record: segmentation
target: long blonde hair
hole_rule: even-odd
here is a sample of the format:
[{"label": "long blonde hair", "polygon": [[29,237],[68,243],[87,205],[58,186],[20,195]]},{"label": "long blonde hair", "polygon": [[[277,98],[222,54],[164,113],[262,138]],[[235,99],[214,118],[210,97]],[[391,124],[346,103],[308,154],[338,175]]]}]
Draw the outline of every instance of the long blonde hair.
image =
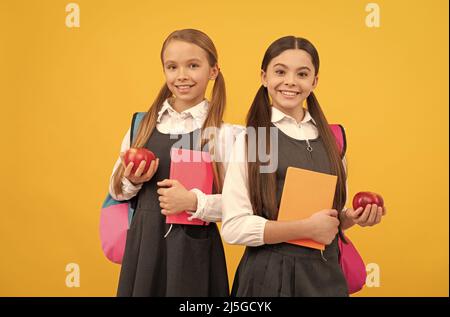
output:
[{"label": "long blonde hair", "polygon": [[[217,65],[218,59],[217,51],[211,39],[204,33],[195,29],[185,29],[172,32],[163,43],[160,56],[162,64],[163,62],[163,54],[168,44],[174,40],[178,40],[194,44],[206,51],[210,67]],[[137,148],[145,146],[149,138],[152,134],[156,126],[157,116],[165,100],[173,95],[165,83],[164,84],[153,103],[143,118],[138,129],[134,141],[131,146]],[[207,128],[220,128],[222,121],[226,103],[226,93],[224,77],[220,71],[214,83],[208,114],[202,127],[202,132]],[[212,161],[214,176],[214,186],[217,193],[221,193],[224,177],[223,168],[219,162]],[[113,185],[116,195],[122,194],[122,190],[121,181],[125,170],[122,163],[116,170],[113,176]],[[208,140],[202,133],[201,148],[210,141],[209,146],[209,151],[214,158],[214,149],[214,134]]]}]

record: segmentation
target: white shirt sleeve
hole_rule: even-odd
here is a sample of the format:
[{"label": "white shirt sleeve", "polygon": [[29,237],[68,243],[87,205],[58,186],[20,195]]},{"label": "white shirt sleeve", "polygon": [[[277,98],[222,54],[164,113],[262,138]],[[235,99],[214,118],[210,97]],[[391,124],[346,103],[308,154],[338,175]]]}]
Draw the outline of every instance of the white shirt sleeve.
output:
[{"label": "white shirt sleeve", "polygon": [[247,173],[245,132],[244,130],[237,138],[232,151],[226,175],[222,194],[223,198],[222,203],[223,207],[222,212],[222,228],[221,233],[226,243],[233,244],[237,244],[249,246],[258,246],[264,244],[264,231],[265,225],[268,220],[263,217],[254,215],[249,196]]},{"label": "white shirt sleeve", "polygon": [[[113,176],[117,168],[120,166],[121,162],[120,155],[114,166],[113,171],[110,177],[109,192],[112,198],[119,201],[128,200],[135,196],[138,193],[142,186],[142,184],[137,185],[133,185],[126,177],[122,177],[121,184],[122,182],[122,190],[123,194],[117,195],[114,190],[113,183]],[[130,147],[130,128],[123,139],[121,146],[120,152],[126,152]]]},{"label": "white shirt sleeve", "polygon": [[200,190],[195,188],[189,191],[196,193],[197,199],[197,211],[190,213],[193,215],[188,219],[192,219],[194,218],[202,220],[206,222],[220,222],[222,219],[222,194],[205,194]]},{"label": "white shirt sleeve", "polygon": [[[192,189],[191,191],[195,193],[197,197],[197,210],[193,212],[191,218],[197,218],[207,222],[218,222],[222,221],[222,194],[206,194],[198,189]],[[228,165],[228,161],[230,158],[233,145],[238,134],[239,134],[244,130],[243,126],[223,124],[219,132],[218,140],[216,150],[216,160],[223,163],[225,174],[226,175]]]}]

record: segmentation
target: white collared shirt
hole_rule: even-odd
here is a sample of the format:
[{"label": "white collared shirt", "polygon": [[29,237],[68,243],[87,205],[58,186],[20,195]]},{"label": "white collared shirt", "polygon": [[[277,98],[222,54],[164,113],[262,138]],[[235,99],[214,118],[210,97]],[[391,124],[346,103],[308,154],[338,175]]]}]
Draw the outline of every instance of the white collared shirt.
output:
[{"label": "white collared shirt", "polygon": [[314,120],[306,109],[304,109],[304,116],[301,122],[297,123],[295,119],[276,108],[272,106],[272,111],[271,122],[284,133],[291,137],[295,139],[301,140],[310,139],[316,139],[319,133]]},{"label": "white collared shirt", "polygon": [[190,108],[179,113],[170,105],[169,100],[166,100],[163,104],[162,109],[158,112],[157,123],[157,128],[161,133],[168,134],[179,134],[188,133],[200,128],[201,128],[208,113],[209,105],[206,99],[198,104]]},{"label": "white collared shirt", "polygon": [[[197,129],[201,128],[208,114],[209,104],[207,100],[204,100],[198,104],[180,113],[179,113],[170,105],[169,100],[166,100],[158,114],[156,129],[160,132],[166,134],[182,134],[189,133]],[[193,214],[193,218],[197,218],[209,222],[217,222],[221,221],[222,215],[222,207],[221,194],[207,195],[197,189],[190,190],[197,195],[197,209]],[[216,155],[216,160],[223,163],[225,171],[227,170],[228,162],[232,147],[237,135],[238,135],[245,129],[241,126],[223,123],[219,131]],[[115,171],[121,163],[120,155],[114,166],[110,179],[109,192],[114,199],[119,200],[128,200],[135,196],[142,187],[142,184],[134,185],[125,177],[122,178],[122,187],[123,195],[118,197],[114,192],[112,178]],[[122,142],[120,151],[125,153],[130,147],[130,128],[125,135]]]},{"label": "white collared shirt", "polygon": [[[247,171],[247,164],[245,158],[246,149],[245,132],[244,130],[236,139],[229,163],[222,193],[223,197],[222,224],[221,232],[225,241],[230,244],[237,244],[249,246],[259,246],[264,244],[264,233],[265,225],[268,219],[260,216],[254,215],[250,199],[249,193]],[[304,108],[305,114],[303,120],[298,124],[294,118],[285,114],[272,106],[272,115],[271,120],[274,125],[284,133],[291,137],[299,140],[314,139],[318,137],[318,130],[313,119],[308,111]],[[343,160],[346,167],[345,156]]]}]

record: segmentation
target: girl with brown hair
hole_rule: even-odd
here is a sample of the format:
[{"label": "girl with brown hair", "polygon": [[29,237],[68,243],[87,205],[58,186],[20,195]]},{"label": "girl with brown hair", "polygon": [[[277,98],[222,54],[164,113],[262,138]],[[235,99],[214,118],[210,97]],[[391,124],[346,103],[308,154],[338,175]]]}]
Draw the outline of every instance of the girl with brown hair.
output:
[{"label": "girl with brown hair", "polygon": [[[346,281],[339,264],[338,231],[347,229],[355,224],[370,226],[380,222],[383,212],[381,207],[371,205],[356,210],[344,208],[346,200],[346,174],[344,153],[340,153],[325,116],[313,92],[318,83],[319,57],[316,48],[306,39],[287,36],[274,41],[265,53],[261,68],[261,85],[247,115],[247,131],[242,132],[236,139],[228,168],[223,190],[223,215],[222,234],[225,241],[232,244],[239,244],[247,246],[236,273],[232,290],[232,296],[348,296]],[[319,210],[308,219],[293,221],[277,221],[280,201],[288,166],[336,175],[338,180],[332,209]],[[326,245],[324,252],[285,242],[300,239],[311,239]],[[261,158],[261,147],[270,155],[269,163],[275,163],[275,169],[264,173],[266,165]],[[263,130],[264,134],[254,133],[255,138],[250,138],[250,131]],[[302,107],[306,100],[307,109]]]}]

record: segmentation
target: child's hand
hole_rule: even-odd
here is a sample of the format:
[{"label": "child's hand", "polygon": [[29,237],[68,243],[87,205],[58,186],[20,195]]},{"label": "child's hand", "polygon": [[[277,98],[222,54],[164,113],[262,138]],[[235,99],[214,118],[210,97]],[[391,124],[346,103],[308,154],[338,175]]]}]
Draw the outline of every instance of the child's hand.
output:
[{"label": "child's hand", "polygon": [[311,239],[319,243],[327,245],[331,244],[335,237],[338,232],[339,223],[338,216],[338,212],[333,209],[325,209],[314,214],[306,220],[310,222],[311,230]]},{"label": "child's hand", "polygon": [[355,210],[349,208],[344,212],[342,214],[342,228],[345,230],[354,225],[357,224],[363,227],[369,226],[373,226],[381,222],[382,216],[386,215],[386,207],[379,207],[374,204],[369,204],[364,208],[360,207]]},{"label": "child's hand", "polygon": [[162,208],[161,213],[165,215],[172,215],[177,214],[185,210],[194,211],[197,209],[197,198],[196,194],[187,190],[179,181],[171,179],[166,179],[157,183],[157,185],[161,187],[168,187],[166,188],[160,188],[156,191],[159,195],[160,207]]},{"label": "child's hand", "polygon": [[124,160],[125,152],[121,152],[120,155],[123,167],[125,168],[124,175],[129,181],[135,185],[141,184],[150,180],[156,172],[159,164],[159,159],[157,158],[151,162],[148,170],[144,175],[143,172],[146,164],[145,160],[142,161],[134,174],[131,173],[134,164],[131,161],[126,167]]}]

